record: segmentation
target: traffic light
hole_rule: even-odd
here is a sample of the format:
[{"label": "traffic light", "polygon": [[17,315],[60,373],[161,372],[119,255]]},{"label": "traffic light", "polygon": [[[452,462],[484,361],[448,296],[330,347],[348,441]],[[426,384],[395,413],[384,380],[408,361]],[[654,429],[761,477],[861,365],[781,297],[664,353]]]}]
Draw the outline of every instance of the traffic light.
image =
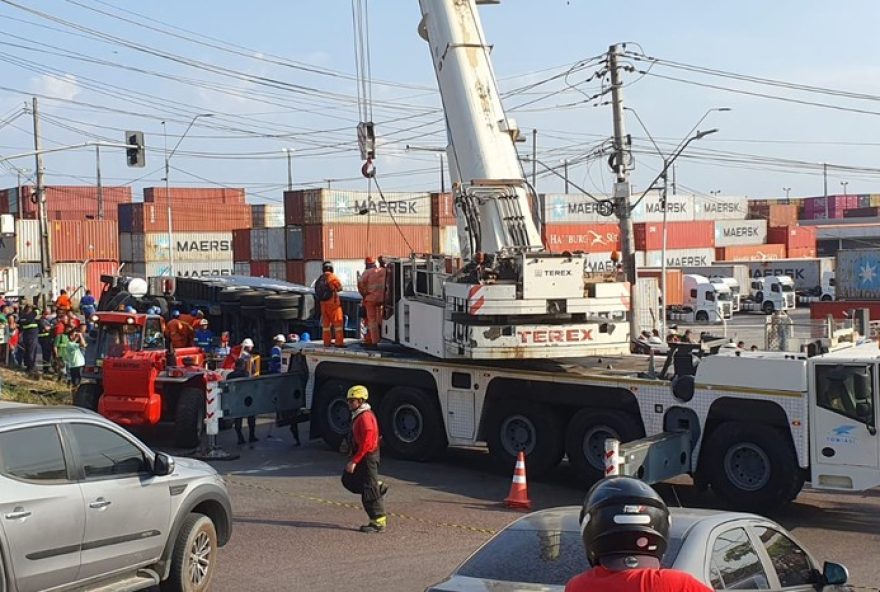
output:
[{"label": "traffic light", "polygon": [[145,167],[145,153],[144,136],[143,132],[137,131],[125,131],[125,142],[130,146],[137,146],[126,148],[127,164],[130,167]]}]

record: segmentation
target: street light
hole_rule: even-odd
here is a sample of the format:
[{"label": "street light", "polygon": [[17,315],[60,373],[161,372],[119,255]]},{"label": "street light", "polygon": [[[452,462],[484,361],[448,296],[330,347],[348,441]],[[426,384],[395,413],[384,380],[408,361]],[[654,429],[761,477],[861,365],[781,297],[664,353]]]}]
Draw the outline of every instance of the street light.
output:
[{"label": "street light", "polygon": [[171,277],[175,277],[173,249],[173,237],[172,206],[170,196],[169,180],[170,174],[170,161],[173,156],[197,119],[205,117],[212,117],[213,113],[202,113],[194,116],[186,129],[179,139],[170,153],[167,150],[167,135],[166,122],[162,121],[164,141],[165,163],[164,161],[165,177],[165,197],[167,204],[167,213],[168,229],[167,233],[169,254],[169,273]]},{"label": "street light", "polygon": [[406,147],[406,151],[418,151],[433,152],[438,154],[440,161],[440,192],[445,194],[445,159],[446,149],[438,147],[424,147],[409,145],[409,143]]},{"label": "street light", "polygon": [[719,196],[721,192],[721,190],[710,190],[710,195],[715,196]]},{"label": "street light", "polygon": [[848,181],[841,181],[840,184],[842,185],[844,193],[844,197],[848,196],[847,195],[847,189]]},{"label": "street light", "polygon": [[785,193],[786,200],[790,199],[789,198],[790,193],[791,189],[790,187],[784,187],[782,188]]}]

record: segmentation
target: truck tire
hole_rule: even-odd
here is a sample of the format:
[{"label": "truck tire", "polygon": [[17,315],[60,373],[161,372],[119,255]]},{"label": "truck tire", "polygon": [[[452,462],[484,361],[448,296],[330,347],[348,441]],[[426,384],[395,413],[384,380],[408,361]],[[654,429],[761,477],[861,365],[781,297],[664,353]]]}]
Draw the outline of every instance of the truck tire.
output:
[{"label": "truck tire", "polygon": [[198,513],[191,513],[185,519],[179,531],[170,557],[171,567],[168,579],[160,584],[162,592],[203,592],[209,590],[216,567],[218,543],[215,525],[208,516]]},{"label": "truck tire", "polygon": [[559,464],[563,456],[562,421],[552,409],[534,402],[512,400],[495,402],[486,423],[486,434],[489,450],[499,470],[509,474],[514,467],[519,450],[526,454],[526,465],[529,476],[539,477],[547,473]]},{"label": "truck tire", "polygon": [[832,300],[832,298],[829,294],[825,294],[821,296],[820,300],[824,302],[827,302]]},{"label": "truck tire", "polygon": [[422,461],[430,460],[446,450],[447,442],[442,413],[434,395],[414,387],[394,387],[383,396],[379,408],[379,419],[384,447],[394,456],[405,460]]},{"label": "truck tire", "polygon": [[802,485],[803,473],[798,465],[796,456],[791,444],[781,431],[769,425],[740,422],[726,422],[716,428],[705,445],[700,464],[714,492],[734,508],[746,511],[764,511],[780,506],[794,498]]},{"label": "truck tire", "polygon": [[99,401],[102,391],[99,385],[94,383],[86,383],[80,385],[74,395],[73,401],[75,406],[92,410],[97,411]]},{"label": "truck tire", "polygon": [[276,295],[267,296],[264,301],[265,309],[297,309],[300,303],[301,296],[296,294],[280,294]]},{"label": "truck tire", "polygon": [[239,301],[242,308],[249,307],[253,307],[264,308],[266,297],[275,295],[275,292],[267,291],[248,291],[242,293],[239,298]]},{"label": "truck tire", "polygon": [[330,448],[338,451],[350,430],[350,413],[346,401],[347,389],[354,385],[336,380],[328,380],[320,387],[315,404],[316,415],[315,420],[321,437]]},{"label": "truck tire", "polygon": [[181,389],[179,393],[176,409],[174,432],[175,436],[175,445],[180,448],[192,449],[198,446],[205,428],[204,422],[206,405],[204,391],[196,387],[189,386]]},{"label": "truck tire", "polygon": [[265,308],[265,318],[275,320],[291,320],[299,318],[299,311],[293,308],[279,309]]},{"label": "truck tire", "polygon": [[769,301],[766,301],[762,306],[762,311],[767,315],[773,314],[775,308],[773,303]]},{"label": "truck tire", "polygon": [[695,320],[700,323],[705,323],[709,321],[709,317],[707,312],[703,311],[698,311],[695,316]]},{"label": "truck tire", "polygon": [[615,438],[622,442],[632,441],[642,436],[641,430],[636,419],[626,413],[618,411],[585,408],[576,413],[566,428],[565,447],[569,462],[580,480],[586,485],[590,485],[604,476],[604,443],[607,438]]}]

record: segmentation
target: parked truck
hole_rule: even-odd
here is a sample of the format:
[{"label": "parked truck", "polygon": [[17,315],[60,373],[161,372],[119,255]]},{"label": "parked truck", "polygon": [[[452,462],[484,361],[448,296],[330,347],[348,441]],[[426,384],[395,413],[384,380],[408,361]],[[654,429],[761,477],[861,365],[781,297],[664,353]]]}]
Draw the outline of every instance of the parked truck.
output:
[{"label": "parked truck", "polygon": [[762,261],[752,261],[748,262],[750,277],[755,278],[770,276],[789,276],[793,281],[796,295],[817,296],[821,299],[823,295],[833,298],[828,288],[832,285],[830,281],[834,276],[835,259],[830,257],[816,258],[782,259]]},{"label": "parked truck", "polygon": [[740,312],[742,300],[749,295],[751,280],[748,264],[715,263],[711,265],[695,267],[686,267],[681,270],[685,273],[702,275],[717,283],[723,283],[729,287],[732,295],[733,313]]},{"label": "parked truck", "polygon": [[682,286],[682,301],[680,305],[669,304],[666,309],[667,319],[687,323],[718,323],[731,318],[733,310],[732,291],[726,284],[715,282],[704,276],[695,274],[685,274],[681,276]]},{"label": "parked truck", "polygon": [[741,302],[741,312],[758,312],[769,315],[775,312],[792,310],[795,306],[794,282],[790,277],[782,275],[778,276],[771,276],[754,278],[750,284],[751,295]]}]

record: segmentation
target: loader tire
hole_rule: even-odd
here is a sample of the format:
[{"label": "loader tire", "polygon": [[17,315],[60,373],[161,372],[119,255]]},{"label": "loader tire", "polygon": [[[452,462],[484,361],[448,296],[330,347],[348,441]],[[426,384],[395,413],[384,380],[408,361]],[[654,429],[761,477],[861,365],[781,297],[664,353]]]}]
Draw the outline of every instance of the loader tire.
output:
[{"label": "loader tire", "polygon": [[197,447],[205,430],[204,422],[206,409],[205,394],[201,389],[194,387],[184,387],[179,394],[176,409],[174,432],[175,436],[175,445],[180,448],[192,449]]},{"label": "loader tire", "polygon": [[102,393],[99,385],[92,383],[86,383],[79,386],[74,396],[74,405],[78,407],[85,408],[93,411],[97,411],[100,397]]}]

